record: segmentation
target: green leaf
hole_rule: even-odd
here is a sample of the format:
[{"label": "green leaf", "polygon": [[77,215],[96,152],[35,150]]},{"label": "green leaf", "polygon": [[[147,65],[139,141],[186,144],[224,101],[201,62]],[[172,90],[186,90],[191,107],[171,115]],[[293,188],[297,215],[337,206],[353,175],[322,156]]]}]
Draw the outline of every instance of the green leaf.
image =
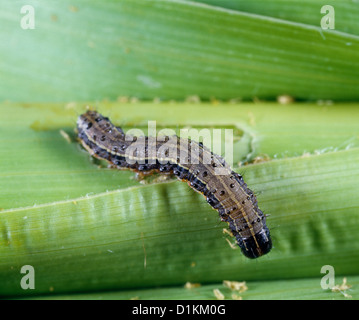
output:
[{"label": "green leaf", "polygon": [[[310,105],[279,106],[271,109],[272,117],[265,117],[269,111],[267,104],[227,105],[172,105],[179,118],[168,120],[166,104],[136,104],[134,109],[128,104],[102,104],[99,108],[101,112],[112,117],[115,124],[144,124],[144,119],[157,119],[161,126],[174,124],[210,126],[216,120],[217,124],[237,126],[255,138],[254,151],[256,155],[273,136],[280,140],[271,146],[273,154],[279,154],[289,143],[283,133],[277,136],[278,123],[274,119],[281,121],[288,117],[294,137],[296,132],[307,132],[298,141],[294,139],[290,150],[301,155],[235,168],[243,174],[249,186],[257,192],[260,206],[269,215],[268,224],[273,238],[274,248],[269,254],[255,261],[247,259],[237,250],[231,249],[225,239],[234,241],[222,232],[227,224],[219,222],[218,214],[206,203],[204,198],[179,181],[142,185],[129,178],[134,174],[99,168],[74,142],[70,143],[59,134],[60,128],[70,134],[82,106],[11,104],[1,104],[1,113],[6,116],[0,120],[1,135],[0,144],[1,195],[0,230],[0,294],[4,296],[35,294],[66,294],[82,291],[115,290],[149,288],[160,286],[182,286],[187,281],[205,284],[220,283],[224,280],[259,281],[314,278],[309,287],[319,290],[317,298],[331,298],[336,296],[322,295],[320,270],[323,265],[333,265],[338,283],[343,276],[357,275],[359,260],[359,245],[357,227],[359,220],[357,195],[359,168],[359,154],[356,115],[359,110],[356,105],[336,105],[325,107]],[[22,265],[32,265],[36,271],[36,290],[21,290]],[[311,141],[312,152],[302,155],[306,141]],[[314,152],[316,147],[324,147],[324,141],[331,152]],[[273,287],[273,297],[278,297],[282,282]],[[352,148],[341,143],[351,138]],[[308,115],[308,122],[295,121]],[[124,121],[119,114],[125,114]]]},{"label": "green leaf", "polygon": [[[240,294],[243,299],[346,299],[345,293],[357,299],[356,288],[359,274],[358,199],[359,164],[358,103],[345,103],[336,101],[358,101],[359,41],[358,9],[354,2],[345,0],[332,4],[335,10],[335,30],[324,30],[319,26],[323,15],[320,10],[325,1],[288,1],[148,0],[72,1],[31,1],[35,14],[35,29],[25,29],[24,24],[32,15],[22,11],[24,3],[20,1],[5,1],[0,12],[0,102],[0,153],[0,297],[22,298],[97,299],[214,299],[213,289],[219,289],[227,299],[232,299],[232,292],[221,284],[223,280],[247,281],[249,290]],[[178,131],[183,128],[232,129],[234,136],[234,169],[244,175],[246,182],[257,194],[260,207],[267,215],[274,246],[270,254],[253,261],[230,247],[226,240],[233,241],[223,230],[226,226],[201,195],[194,192],[184,183],[175,180],[146,184],[139,183],[132,172],[111,170],[101,162],[92,160],[78,145],[74,131],[77,116],[85,110],[85,104],[77,101],[86,101],[126,130],[135,127],[146,130],[148,120],[156,120],[157,129],[169,128]],[[344,276],[354,288],[341,293],[321,289],[323,265],[331,265],[335,271],[335,284],[339,286]],[[23,265],[32,265],[35,271],[35,290],[24,290],[21,286]],[[317,104],[293,104],[263,103],[261,99],[275,99],[280,95],[289,95],[298,100],[318,100]],[[200,288],[184,289],[184,282],[201,283]],[[253,100],[257,103],[236,103],[241,100]],[[211,142],[213,147],[218,145],[222,138]],[[189,103],[208,99],[211,103]],[[154,101],[139,103],[137,99]]]},{"label": "green leaf", "polygon": [[358,100],[359,40],[357,35],[331,30],[322,30],[318,24],[312,25],[298,23],[196,3],[178,0],[165,0],[79,1],[74,6],[72,1],[67,0],[60,2],[39,0],[34,4],[36,24],[34,29],[21,29],[20,2],[6,1],[1,11],[2,25],[0,32],[0,82],[0,100],[23,101],[94,101],[106,98],[114,100],[122,96],[134,96],[141,99],[184,99],[188,96],[196,95],[203,99],[217,98],[226,100],[236,98],[249,99],[256,98],[275,99],[278,95],[287,94],[299,99]]},{"label": "green leaf", "polygon": [[[189,289],[182,287],[160,288],[132,290],[108,292],[101,292],[82,294],[48,296],[30,297],[30,299],[55,299],[74,300],[113,300],[123,299],[142,300],[166,300],[170,298],[176,300],[216,300],[213,290],[217,289],[223,294],[225,299],[229,300],[241,298],[245,300],[334,300],[359,299],[355,289],[359,284],[359,276],[349,276],[346,283],[354,288],[339,292],[334,292],[329,289],[322,289],[320,285],[320,278],[287,280],[263,281],[254,281],[246,282],[247,290],[243,292],[232,290],[226,287],[221,283],[203,285]],[[339,277],[336,284],[340,286],[343,282],[343,278]]]},{"label": "green leaf", "polygon": [[325,13],[321,13],[321,9],[323,6],[330,5],[334,8],[335,30],[353,34],[355,35],[359,35],[359,23],[357,18],[359,13],[359,8],[355,1],[347,0],[342,0],[329,3],[325,0],[273,0],[269,1],[263,0],[192,0],[192,1],[205,3],[207,4],[245,12],[259,14],[265,16],[302,23],[314,26],[320,26],[321,20],[329,12],[325,10]]}]

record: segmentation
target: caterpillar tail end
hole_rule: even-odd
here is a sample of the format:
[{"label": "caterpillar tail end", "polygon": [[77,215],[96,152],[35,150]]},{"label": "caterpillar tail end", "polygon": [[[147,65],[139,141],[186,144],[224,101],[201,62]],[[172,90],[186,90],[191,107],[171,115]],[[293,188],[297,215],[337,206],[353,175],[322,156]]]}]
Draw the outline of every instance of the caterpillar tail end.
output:
[{"label": "caterpillar tail end", "polygon": [[262,230],[253,236],[247,238],[243,238],[237,237],[237,242],[242,251],[245,256],[251,259],[255,259],[268,253],[272,248],[272,243],[269,232],[268,228],[263,228]]}]

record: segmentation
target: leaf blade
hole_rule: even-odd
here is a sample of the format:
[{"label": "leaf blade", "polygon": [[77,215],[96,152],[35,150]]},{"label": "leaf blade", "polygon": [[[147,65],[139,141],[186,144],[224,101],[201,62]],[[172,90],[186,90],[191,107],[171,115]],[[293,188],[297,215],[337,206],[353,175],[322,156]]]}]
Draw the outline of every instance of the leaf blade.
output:
[{"label": "leaf blade", "polygon": [[[161,98],[182,100],[191,95],[197,95],[203,99],[259,98],[273,99],[282,94],[289,94],[299,99],[310,100],[324,99],[337,100],[358,100],[358,36],[332,31],[327,31],[317,27],[282,20],[183,1],[157,1],[123,0],[125,1],[86,4],[86,10],[80,3],[75,13],[67,8],[73,4],[66,1],[61,7],[51,2],[41,2],[44,14],[37,17],[38,29],[29,35],[34,30],[23,30],[14,25],[14,3],[8,2],[3,12],[5,19],[3,30],[0,34],[2,57],[0,61],[3,83],[0,98],[15,101],[82,101],[108,98],[115,101],[119,96],[133,96],[143,99]],[[16,41],[9,42],[6,35],[13,31]],[[51,12],[57,12],[58,20],[51,21]]]}]

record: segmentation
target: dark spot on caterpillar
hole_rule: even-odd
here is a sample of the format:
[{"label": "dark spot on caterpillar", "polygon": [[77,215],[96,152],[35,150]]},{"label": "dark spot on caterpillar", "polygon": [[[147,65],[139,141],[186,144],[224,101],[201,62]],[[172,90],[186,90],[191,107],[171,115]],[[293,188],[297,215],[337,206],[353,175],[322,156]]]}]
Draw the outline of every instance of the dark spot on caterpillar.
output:
[{"label": "dark spot on caterpillar", "polygon": [[122,161],[120,160],[116,160],[115,159],[114,164],[119,166],[122,165]]},{"label": "dark spot on caterpillar", "polygon": [[148,170],[148,166],[145,164],[141,164],[138,166],[138,170],[140,171],[144,171]]},{"label": "dark spot on caterpillar", "polygon": [[[237,243],[246,257],[256,258],[269,252],[272,246],[269,230],[266,225],[266,217],[258,207],[256,196],[247,186],[241,175],[231,170],[225,175],[216,176],[217,167],[224,167],[228,168],[223,157],[214,154],[200,142],[196,143],[188,140],[184,147],[179,141],[186,141],[175,136],[171,137],[165,135],[166,151],[163,151],[164,142],[155,140],[151,145],[155,150],[155,154],[150,153],[149,138],[145,137],[143,145],[137,143],[131,158],[135,163],[127,161],[125,149],[138,140],[136,136],[130,136],[126,138],[125,134],[120,127],[116,127],[105,117],[94,111],[88,111],[79,117],[77,123],[78,137],[83,146],[92,154],[99,158],[107,161],[120,169],[125,168],[148,174],[153,172],[172,173],[180,180],[185,181],[195,190],[201,193],[206,197],[206,201],[217,211],[223,221],[228,223],[231,233],[235,236]],[[199,155],[192,158],[191,153],[194,149],[199,151]],[[167,163],[161,163],[165,154]],[[174,157],[169,150],[175,150]],[[101,143],[96,142],[99,136]],[[207,162],[210,157],[211,163]]]},{"label": "dark spot on caterpillar", "polygon": [[198,190],[200,186],[198,182],[197,181],[193,181],[190,183],[191,187],[192,187],[197,190]]},{"label": "dark spot on caterpillar", "polygon": [[219,207],[218,212],[220,216],[224,216],[226,213],[224,208],[220,208]]},{"label": "dark spot on caterpillar", "polygon": [[188,174],[188,170],[187,170],[184,168],[180,166],[177,166],[173,171],[174,175],[176,175],[179,179],[183,180],[181,179],[186,179]]},{"label": "dark spot on caterpillar", "polygon": [[171,165],[160,165],[159,169],[161,173],[162,172],[167,172],[171,171]]},{"label": "dark spot on caterpillar", "polygon": [[216,198],[212,197],[207,197],[207,199],[206,199],[209,205],[212,205],[210,206],[214,207],[219,204],[219,202]]}]

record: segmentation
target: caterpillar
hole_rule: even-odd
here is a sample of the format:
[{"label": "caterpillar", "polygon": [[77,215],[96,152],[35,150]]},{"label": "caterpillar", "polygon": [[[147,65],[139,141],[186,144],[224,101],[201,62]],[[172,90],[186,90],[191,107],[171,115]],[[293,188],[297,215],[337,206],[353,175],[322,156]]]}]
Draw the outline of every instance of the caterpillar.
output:
[{"label": "caterpillar", "polygon": [[[82,145],[92,156],[106,161],[113,167],[120,169],[129,169],[146,175],[155,171],[176,176],[179,180],[187,182],[190,187],[205,196],[207,201],[219,214],[221,220],[227,222],[231,232],[244,255],[249,258],[257,258],[269,252],[273,248],[269,230],[266,224],[266,217],[259,208],[255,194],[248,188],[241,175],[233,171],[222,157],[213,153],[201,143],[175,136],[153,137],[138,137],[123,133],[122,129],[112,124],[109,119],[94,111],[90,110],[78,117],[77,124],[78,138]],[[217,174],[218,170],[222,174]]]}]

